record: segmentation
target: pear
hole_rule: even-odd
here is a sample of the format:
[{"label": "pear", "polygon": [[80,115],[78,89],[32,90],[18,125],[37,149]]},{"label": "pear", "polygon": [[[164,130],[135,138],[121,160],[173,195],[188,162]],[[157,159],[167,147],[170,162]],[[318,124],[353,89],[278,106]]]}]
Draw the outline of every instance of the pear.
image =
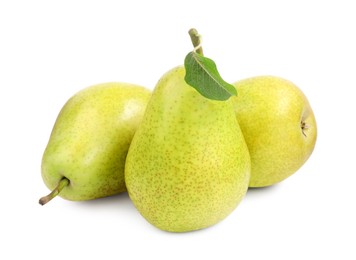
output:
[{"label": "pear", "polygon": [[127,190],[124,181],[124,165],[127,152],[133,136],[142,118],[146,106],[150,97],[150,91],[140,86],[124,83],[105,83],[83,89],[69,99],[60,112],[54,126],[42,159],[42,179],[49,189],[54,191],[39,201],[43,205],[59,193],[62,198],[75,201],[88,200],[113,195]]},{"label": "pear", "polygon": [[315,117],[312,109],[306,97],[300,89],[290,81],[282,78],[271,76],[259,76],[238,81],[234,84],[238,92],[238,96],[233,98],[235,105],[236,115],[250,152],[251,160],[251,172],[250,187],[262,187],[272,185],[282,181],[297,171],[308,159],[312,153],[316,142],[317,134],[317,127]]},{"label": "pear", "polygon": [[125,170],[125,180],[129,195],[135,206],[144,218],[159,229],[172,232],[184,232],[196,230],[208,227],[222,220],[234,210],[244,196],[248,187],[250,172],[250,160],[248,150],[242,134],[238,125],[231,100],[222,102],[205,98],[184,81],[185,71],[184,67],[176,67],[168,72],[158,81],[148,105],[142,121],[133,139],[127,156]]}]

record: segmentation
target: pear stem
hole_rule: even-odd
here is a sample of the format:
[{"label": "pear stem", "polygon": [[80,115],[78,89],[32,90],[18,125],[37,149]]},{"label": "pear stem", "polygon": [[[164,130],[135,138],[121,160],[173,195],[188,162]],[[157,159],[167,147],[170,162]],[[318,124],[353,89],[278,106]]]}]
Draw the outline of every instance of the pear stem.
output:
[{"label": "pear stem", "polygon": [[40,197],[39,204],[44,205],[54,198],[55,197],[61,192],[64,187],[68,186],[69,182],[69,179],[65,178],[62,178],[55,189],[49,194],[48,195],[41,198]]},{"label": "pear stem", "polygon": [[202,42],[201,36],[195,28],[191,28],[193,29],[190,29],[188,33],[189,33],[192,43],[194,47],[194,51],[199,54],[202,55],[203,55]]}]

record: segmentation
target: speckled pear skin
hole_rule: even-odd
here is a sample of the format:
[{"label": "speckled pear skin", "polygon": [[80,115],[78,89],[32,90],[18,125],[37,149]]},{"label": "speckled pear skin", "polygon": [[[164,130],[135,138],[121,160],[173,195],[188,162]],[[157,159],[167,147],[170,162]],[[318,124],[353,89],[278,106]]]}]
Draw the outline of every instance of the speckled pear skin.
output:
[{"label": "speckled pear skin", "polygon": [[173,232],[184,232],[196,230],[208,227],[222,220],[232,212],[244,196],[248,186],[250,171],[250,160],[247,147],[238,125],[231,101],[214,101],[203,97],[193,88],[184,82],[185,71],[184,67],[177,67],[166,73],[157,84],[147,107],[143,120],[134,137],[127,156],[125,171],[125,179],[129,195],[139,212],[152,224],[162,230]]},{"label": "speckled pear skin", "polygon": [[[291,82],[282,78],[271,76],[260,76],[242,80],[234,83],[239,96],[233,98],[237,118],[250,152],[251,160],[251,172],[250,187],[260,187],[269,186],[278,183],[287,178],[297,171],[308,159],[312,153],[316,142],[317,134],[317,125],[313,111],[306,97],[298,87]],[[303,122],[307,128],[302,130]]]},{"label": "speckled pear skin", "polygon": [[88,200],[113,195],[127,190],[124,181],[124,167],[126,155],[133,136],[140,122],[149,99],[151,95],[149,90],[139,86],[125,83],[104,83],[84,89],[69,99],[60,112],[56,121],[42,159],[42,176],[45,183],[50,190],[54,189],[63,177],[69,178],[70,184],[59,193],[62,198],[75,201]]}]

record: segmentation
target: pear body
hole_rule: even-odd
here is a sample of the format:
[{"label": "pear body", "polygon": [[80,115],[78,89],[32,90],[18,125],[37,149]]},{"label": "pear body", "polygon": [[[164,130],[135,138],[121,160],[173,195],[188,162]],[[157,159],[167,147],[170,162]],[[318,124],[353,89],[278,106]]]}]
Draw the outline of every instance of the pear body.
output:
[{"label": "pear body", "polygon": [[248,186],[250,171],[250,161],[247,147],[237,122],[231,102],[212,101],[202,96],[184,81],[185,71],[184,67],[177,67],[166,73],[157,84],[147,107],[143,120],[135,134],[128,153],[125,170],[125,179],[129,195],[139,212],[152,224],[162,230],[173,232],[184,232],[201,229],[212,225],[223,219],[233,211],[244,196]]},{"label": "pear body", "polygon": [[86,88],[70,98],[61,110],[56,121],[42,159],[42,176],[45,183],[50,190],[54,189],[62,178],[69,178],[69,184],[58,194],[63,198],[76,201],[93,199],[108,196],[126,191],[124,180],[124,165],[127,152],[133,136],[142,118],[146,106],[150,97],[150,92],[142,87],[125,83],[105,83]]},{"label": "pear body", "polygon": [[317,132],[317,127],[315,118],[311,107],[306,97],[300,89],[291,82],[282,78],[271,76],[260,76],[242,80],[234,83],[239,96],[233,98],[235,105],[236,115],[250,152],[251,160],[251,172],[250,187],[260,187],[269,186],[279,182],[290,176],[294,173],[305,163],[312,153],[316,142]]}]

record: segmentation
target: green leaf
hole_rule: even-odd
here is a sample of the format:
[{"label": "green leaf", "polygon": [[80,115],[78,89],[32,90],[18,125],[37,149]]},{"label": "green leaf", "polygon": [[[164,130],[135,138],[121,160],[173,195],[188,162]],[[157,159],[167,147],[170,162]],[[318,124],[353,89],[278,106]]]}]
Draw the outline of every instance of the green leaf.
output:
[{"label": "green leaf", "polygon": [[233,95],[238,95],[234,86],[224,81],[221,77],[217,69],[216,65],[214,61],[199,54],[195,52],[190,52],[185,58],[184,64],[186,71],[185,80],[188,84],[194,88],[203,96],[210,99],[223,101],[228,99]]}]

